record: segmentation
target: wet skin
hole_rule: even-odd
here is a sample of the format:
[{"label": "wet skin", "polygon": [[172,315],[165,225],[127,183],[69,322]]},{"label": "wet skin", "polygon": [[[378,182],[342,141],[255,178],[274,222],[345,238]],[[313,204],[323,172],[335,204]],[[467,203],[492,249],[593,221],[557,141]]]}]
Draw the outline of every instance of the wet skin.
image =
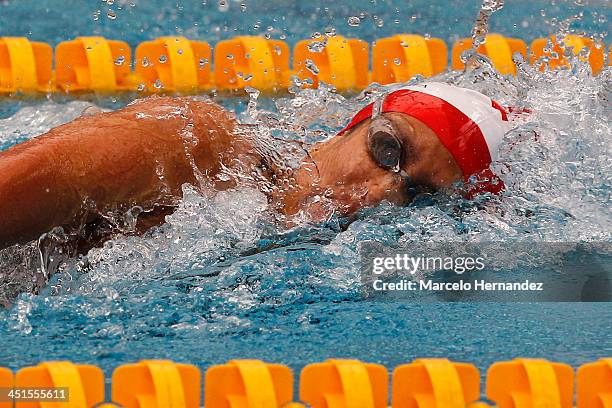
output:
[{"label": "wet skin", "polygon": [[[217,190],[235,187],[237,181],[218,178],[223,168],[248,170],[260,166],[264,161],[230,113],[212,102],[181,98],[147,98],[117,111],[81,117],[34,139],[20,144],[0,153],[0,248],[34,239],[57,226],[75,228],[99,219],[101,214],[126,210],[138,205],[151,214],[165,213],[180,200],[184,183]],[[367,142],[369,119],[349,132],[312,146],[308,155],[290,177],[296,179],[285,188],[279,188],[267,193],[274,209],[289,216],[302,212],[315,221],[324,219],[332,212],[347,215],[365,206],[371,206],[385,200],[404,205],[411,199],[406,177],[379,167],[369,154]],[[439,189],[461,179],[461,172],[455,161],[433,132],[418,120],[401,113],[386,113],[398,131],[404,147],[405,162],[402,167],[413,184]],[[161,216],[154,222],[141,217],[147,227],[163,220]],[[274,168],[262,176],[273,178]]]}]

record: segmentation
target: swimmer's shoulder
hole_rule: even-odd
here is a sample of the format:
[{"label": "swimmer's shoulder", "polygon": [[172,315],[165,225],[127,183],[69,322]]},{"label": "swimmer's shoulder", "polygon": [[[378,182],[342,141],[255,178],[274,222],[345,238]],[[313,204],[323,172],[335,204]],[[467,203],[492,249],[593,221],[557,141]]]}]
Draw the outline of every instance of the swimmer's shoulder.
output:
[{"label": "swimmer's shoulder", "polygon": [[210,98],[198,96],[157,96],[153,95],[145,98],[137,99],[126,106],[122,111],[139,111],[153,113],[153,112],[164,113],[174,113],[186,115],[193,114],[206,114],[227,115],[230,113],[221,106],[210,99]]},{"label": "swimmer's shoulder", "polygon": [[136,118],[142,121],[167,122],[175,119],[182,120],[193,124],[195,128],[216,129],[226,129],[231,132],[236,124],[236,119],[234,114],[208,98],[199,96],[152,96],[140,99],[132,102],[124,108],[117,111],[114,115],[131,119]]}]

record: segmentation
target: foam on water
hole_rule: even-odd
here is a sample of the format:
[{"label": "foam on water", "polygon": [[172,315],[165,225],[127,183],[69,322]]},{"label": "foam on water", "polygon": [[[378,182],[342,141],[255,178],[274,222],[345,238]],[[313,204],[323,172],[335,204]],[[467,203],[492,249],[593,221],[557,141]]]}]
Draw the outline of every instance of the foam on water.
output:
[{"label": "foam on water", "polygon": [[[291,343],[306,338],[311,344],[298,361],[318,359],[332,354],[374,359],[359,336],[349,341],[341,333],[351,332],[386,340],[381,332],[407,342],[415,336],[431,336],[447,343],[443,350],[481,362],[490,362],[492,354],[478,351],[487,326],[499,319],[521,319],[545,326],[528,307],[499,305],[489,310],[477,305],[465,305],[461,310],[444,304],[426,309],[418,305],[373,304],[359,300],[359,242],[374,241],[391,244],[415,241],[610,241],[612,237],[612,163],[610,159],[612,69],[607,68],[597,77],[590,76],[587,66],[575,59],[573,69],[542,73],[520,63],[518,78],[502,78],[483,60],[468,73],[447,73],[435,79],[478,90],[498,100],[502,105],[530,109],[532,113],[515,116],[494,168],[508,186],[505,195],[469,201],[442,193],[419,197],[411,207],[396,207],[387,203],[362,211],[352,223],[332,217],[328,223],[283,229],[270,213],[265,195],[250,187],[204,195],[192,186],[184,185],[184,199],[165,224],[141,236],[119,235],[82,257],[61,262],[48,285],[44,285],[36,244],[0,251],[3,267],[27,281],[21,288],[1,288],[5,292],[25,291],[10,309],[1,312],[0,332],[7,346],[0,354],[0,363],[19,366],[46,358],[40,347],[47,347],[54,356],[96,362],[106,368],[123,360],[147,357],[168,357],[181,360],[208,362],[237,357],[262,356],[292,363]],[[252,106],[244,119],[256,122],[262,132],[309,143],[331,137],[356,110],[387,89],[374,86],[354,97],[345,98],[325,88],[314,90],[293,89],[294,95],[276,100],[269,110]],[[90,104],[79,102],[60,104],[45,102],[0,121],[0,140],[3,149],[77,116]],[[567,311],[564,306],[539,305],[537,310],[565,321]],[[550,335],[568,329],[547,327],[550,333],[533,333],[531,352],[542,351],[535,338]],[[447,333],[468,324],[482,335],[472,337]],[[388,351],[376,361],[392,364],[403,358]],[[390,321],[388,316],[399,314],[416,317],[415,323]],[[584,351],[584,359],[594,350],[610,350],[612,345],[599,343]],[[605,319],[611,316],[591,307],[585,313]],[[419,350],[436,356],[436,349],[423,344]],[[593,338],[603,338],[596,328],[588,326]],[[483,327],[466,323],[475,315]],[[504,353],[489,343],[498,360]],[[581,361],[579,355],[558,357]],[[170,345],[168,338],[179,339]]]},{"label": "foam on water", "polygon": [[53,102],[48,102],[31,106],[26,106],[18,110],[15,114],[8,118],[0,119],[0,150],[4,150],[12,145],[32,138],[48,131],[52,128],[75,119],[88,109],[94,105],[90,103],[82,101],[70,101],[72,102],[58,104]]}]

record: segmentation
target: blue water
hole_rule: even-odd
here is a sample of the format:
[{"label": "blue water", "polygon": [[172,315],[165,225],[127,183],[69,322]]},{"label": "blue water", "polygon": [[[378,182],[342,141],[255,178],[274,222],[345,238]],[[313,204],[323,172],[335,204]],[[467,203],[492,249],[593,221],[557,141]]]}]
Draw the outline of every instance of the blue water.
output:
[{"label": "blue water", "polygon": [[[304,225],[288,232],[270,222],[263,195],[251,190],[229,191],[206,198],[185,186],[185,200],[167,224],[140,237],[119,236],[80,259],[68,260],[39,294],[22,293],[10,309],[0,311],[0,365],[15,369],[52,358],[97,364],[109,374],[117,365],[145,358],[166,358],[196,364],[203,368],[235,358],[255,358],[284,363],[297,370],[306,364],[332,357],[346,357],[384,364],[388,369],[417,357],[443,357],[475,363],[483,372],[492,362],[517,357],[542,357],[577,365],[612,354],[612,316],[610,304],[570,303],[432,303],[422,304],[370,302],[361,299],[358,268],[359,242],[404,243],[414,241],[611,241],[612,171],[610,160],[610,102],[612,73],[609,69],[593,79],[584,69],[543,74],[528,70],[519,80],[498,78],[486,71],[474,74],[445,74],[441,79],[488,92],[506,105],[528,105],[535,113],[508,136],[497,164],[510,191],[503,198],[474,203],[439,196],[404,209],[385,204],[361,213],[354,223],[333,219],[325,225]],[[239,34],[264,34],[271,25],[271,35],[291,43],[332,26],[339,33],[368,40],[402,31],[431,34],[448,40],[469,35],[479,2],[413,1],[308,2],[246,2],[246,12],[232,0],[227,11],[220,11],[217,2],[191,2],[117,1],[110,7],[102,2],[24,1],[0,1],[0,35],[23,35],[53,44],[76,35],[94,34],[136,42],[175,33],[213,42]],[[605,2],[593,2],[584,7],[568,2],[511,1],[491,19],[491,30],[528,40],[555,32],[562,20],[583,10],[584,16],[570,27],[606,37],[612,10]],[[119,107],[128,100],[89,96],[85,101],[55,96],[45,99],[0,102],[0,150],[75,118],[86,106]],[[364,101],[321,90],[259,101],[258,109],[305,127],[305,141],[332,135]],[[36,249],[31,245],[0,252],[0,267],[26,270],[22,276],[40,277]],[[221,104],[244,114],[246,99],[217,99]],[[367,12],[358,28],[347,25],[347,17]],[[528,136],[532,130],[540,135],[536,144]],[[109,7],[116,13],[115,20],[106,16]],[[292,133],[281,125],[280,134]]]},{"label": "blue water", "polygon": [[[213,43],[237,35],[262,35],[269,34],[271,38],[284,39],[291,45],[302,39],[309,38],[315,32],[324,32],[332,27],[339,34],[369,41],[398,33],[408,32],[442,38],[450,44],[460,38],[469,37],[473,23],[481,4],[478,0],[461,0],[441,1],[415,0],[409,1],[393,0],[311,1],[288,2],[283,0],[260,0],[226,1],[227,7],[221,7],[219,0],[187,1],[116,0],[109,5],[104,1],[72,1],[70,7],[60,0],[5,0],[0,3],[0,27],[3,35],[28,37],[55,45],[59,42],[80,35],[97,35],[128,41],[132,46],[158,36],[179,34]],[[498,12],[490,25],[491,31],[528,41],[551,34],[563,20],[582,12],[584,17],[572,25],[576,30],[607,37],[612,16],[612,9],[606,0],[575,1],[544,1],[510,0],[505,8]],[[359,26],[350,26],[347,21],[350,16],[362,17]],[[108,17],[109,9],[115,18]]]}]

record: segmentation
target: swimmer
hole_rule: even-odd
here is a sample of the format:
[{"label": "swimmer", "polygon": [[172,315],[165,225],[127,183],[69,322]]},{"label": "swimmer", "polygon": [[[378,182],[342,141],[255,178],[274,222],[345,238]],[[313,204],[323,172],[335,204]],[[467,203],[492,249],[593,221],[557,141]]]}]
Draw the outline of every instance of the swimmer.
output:
[{"label": "swimmer", "polygon": [[239,177],[231,174],[256,174],[266,182],[257,184],[267,196],[271,208],[290,219],[300,214],[320,222],[332,214],[349,215],[363,207],[373,206],[384,200],[406,206],[419,192],[445,189],[458,181],[477,180],[470,193],[482,191],[499,192],[504,184],[488,169],[506,130],[507,114],[495,101],[475,91],[435,82],[397,89],[362,109],[338,135],[305,149],[300,164],[289,173],[277,167],[257,145],[257,136],[236,121],[230,113],[212,102],[183,97],[153,97],[141,100],[116,111],[86,115],[0,153],[0,248],[33,240],[57,226],[77,231],[113,213],[124,213],[132,208],[143,209],[137,221],[143,230],[160,222],[182,198],[182,185],[186,183],[217,191],[236,187]]}]

